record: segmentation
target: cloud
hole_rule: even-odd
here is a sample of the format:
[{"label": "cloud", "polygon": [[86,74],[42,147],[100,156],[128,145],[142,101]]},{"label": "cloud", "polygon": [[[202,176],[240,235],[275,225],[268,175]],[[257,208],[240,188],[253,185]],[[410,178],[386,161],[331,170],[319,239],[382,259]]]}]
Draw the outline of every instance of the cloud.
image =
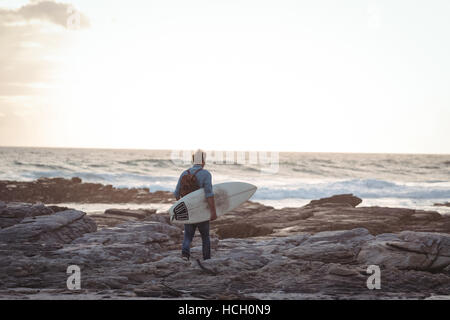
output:
[{"label": "cloud", "polygon": [[[68,26],[67,20],[75,13],[69,9],[73,6],[68,3],[59,3],[52,1],[38,1],[34,0],[19,8],[15,9],[0,8],[0,97],[15,96],[35,96],[43,94],[48,89],[34,87],[35,83],[52,84],[55,80],[55,76],[59,63],[51,59],[46,59],[47,56],[58,56],[60,49],[65,47],[70,42],[71,36],[65,31]],[[89,20],[84,14],[79,13],[81,27],[89,26]],[[48,24],[60,26],[48,29]],[[36,21],[45,23],[27,23],[27,21]],[[0,107],[5,102],[0,100]],[[48,30],[42,33],[43,28]]]},{"label": "cloud", "polygon": [[23,21],[43,21],[48,22],[67,28],[75,22],[78,23],[81,28],[88,28],[90,24],[88,17],[74,8],[70,3],[60,3],[52,1],[32,1],[32,2],[15,10],[0,9],[0,23],[15,23]]},{"label": "cloud", "polygon": [[[76,33],[66,31],[68,27],[67,21],[73,13],[68,9],[72,6],[67,3],[59,3],[52,1],[31,1],[20,8],[12,9],[0,8],[0,109],[2,126],[13,117],[27,117],[33,109],[51,104],[50,96],[56,91],[55,87],[58,83],[61,74],[62,62],[57,58],[64,54],[64,49],[68,47]],[[89,27],[89,20],[84,14],[80,13],[80,27]]]}]

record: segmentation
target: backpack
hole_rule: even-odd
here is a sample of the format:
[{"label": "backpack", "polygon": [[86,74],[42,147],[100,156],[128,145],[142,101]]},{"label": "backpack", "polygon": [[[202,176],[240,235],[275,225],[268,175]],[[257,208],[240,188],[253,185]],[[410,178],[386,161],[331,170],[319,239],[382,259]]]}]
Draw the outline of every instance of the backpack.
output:
[{"label": "backpack", "polygon": [[188,194],[199,189],[200,189],[197,179],[196,174],[203,168],[200,168],[192,174],[191,174],[189,170],[187,170],[187,174],[183,175],[181,179],[180,186],[180,196],[183,197]]}]

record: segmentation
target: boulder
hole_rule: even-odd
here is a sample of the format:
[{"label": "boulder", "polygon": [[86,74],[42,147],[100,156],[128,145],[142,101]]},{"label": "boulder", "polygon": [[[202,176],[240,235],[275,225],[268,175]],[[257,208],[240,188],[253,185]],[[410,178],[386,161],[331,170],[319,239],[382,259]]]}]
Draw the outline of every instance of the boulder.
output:
[{"label": "boulder", "polygon": [[31,242],[69,243],[73,240],[88,232],[92,232],[96,231],[96,223],[83,212],[75,210],[67,210],[48,215],[41,215],[24,218],[21,222],[0,230],[0,242],[8,243],[12,242],[16,243]]},{"label": "boulder", "polygon": [[305,207],[320,206],[326,206],[331,204],[334,205],[342,205],[346,206],[347,205],[351,207],[355,207],[361,203],[362,201],[363,200],[357,197],[352,194],[342,194],[340,195],[335,195],[331,197],[323,198],[322,198],[318,200],[313,200]]}]

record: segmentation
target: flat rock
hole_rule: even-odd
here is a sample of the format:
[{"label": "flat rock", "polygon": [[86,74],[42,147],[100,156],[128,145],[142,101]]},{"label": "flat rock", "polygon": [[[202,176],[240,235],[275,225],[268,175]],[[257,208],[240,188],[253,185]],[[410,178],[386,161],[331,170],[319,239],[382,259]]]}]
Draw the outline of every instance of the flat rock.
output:
[{"label": "flat rock", "polygon": [[422,270],[431,272],[442,270],[450,265],[450,234],[415,232],[405,231],[395,235],[385,234],[377,236],[374,240],[363,245],[358,255],[358,262],[370,265],[371,264],[400,269]]},{"label": "flat rock", "polygon": [[3,228],[9,227],[20,222],[24,219],[28,217],[34,217],[44,215],[51,215],[54,211],[50,208],[41,203],[35,204],[24,203],[12,202],[7,203],[0,201],[0,229]]},{"label": "flat rock", "polygon": [[234,223],[234,224],[221,225],[217,227],[216,232],[218,236],[222,239],[231,238],[244,238],[260,236],[268,235],[273,232],[273,228],[269,226],[258,226],[244,222],[238,225]]},{"label": "flat rock", "polygon": [[343,231],[329,231],[317,233],[312,235],[298,246],[287,250],[286,255],[291,258],[312,261],[320,261],[328,263],[354,263],[359,252],[361,244],[369,242],[373,239],[373,236],[369,234],[368,230],[363,228],[356,229]]},{"label": "flat rock", "polygon": [[161,215],[156,215],[156,209],[139,209],[135,210],[129,209],[108,209],[102,214],[93,214],[89,216],[95,220],[99,228],[110,227],[129,221],[146,220],[162,219],[168,221],[169,217]]}]

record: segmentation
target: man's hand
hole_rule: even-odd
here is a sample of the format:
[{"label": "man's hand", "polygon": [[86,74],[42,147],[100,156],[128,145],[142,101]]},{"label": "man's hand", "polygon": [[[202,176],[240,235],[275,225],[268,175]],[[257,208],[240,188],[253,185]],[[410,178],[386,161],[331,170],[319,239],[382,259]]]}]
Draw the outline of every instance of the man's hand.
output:
[{"label": "man's hand", "polygon": [[210,221],[213,221],[217,219],[216,209],[215,206],[214,196],[207,198],[208,205],[211,213],[210,217]]}]

